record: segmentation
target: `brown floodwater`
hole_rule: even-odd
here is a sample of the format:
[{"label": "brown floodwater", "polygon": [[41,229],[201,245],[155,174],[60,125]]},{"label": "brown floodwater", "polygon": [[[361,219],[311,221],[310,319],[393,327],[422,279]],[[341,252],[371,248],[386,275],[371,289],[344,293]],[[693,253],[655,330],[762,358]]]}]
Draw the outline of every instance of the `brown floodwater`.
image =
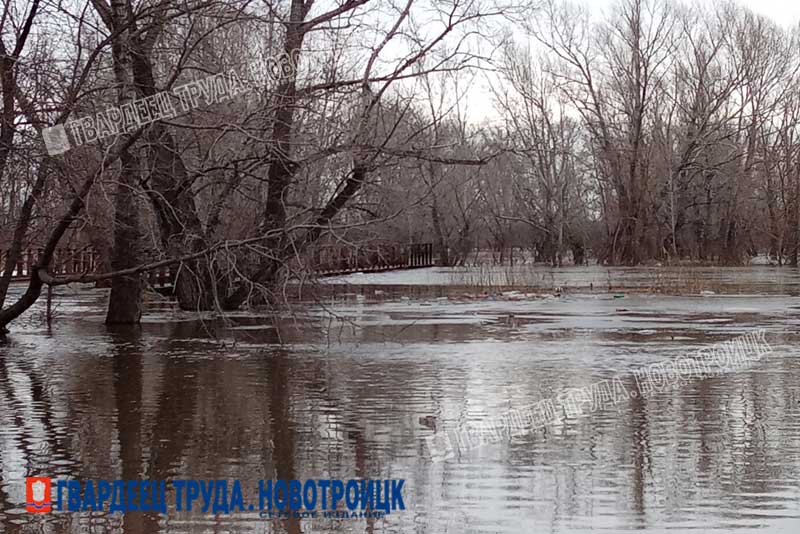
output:
[{"label": "brown floodwater", "polygon": [[[244,312],[217,319],[179,312],[167,304],[150,304],[140,328],[107,329],[102,323],[105,293],[88,288],[62,289],[54,322],[48,329],[38,306],[13,328],[8,345],[0,345],[0,532],[287,532],[580,533],[592,531],[800,533],[800,299],[794,297],[797,277],[781,275],[778,290],[761,274],[750,288],[737,272],[737,294],[676,297],[573,292],[559,298],[512,294],[467,299],[438,288],[408,297],[391,287],[344,287],[321,302],[296,304],[280,317]],[[405,479],[405,508],[380,519],[267,519],[250,512],[222,515],[174,511],[173,495],[167,494],[168,515],[85,513],[26,514],[24,477],[37,475],[63,479],[238,479],[251,502],[261,479]],[[643,365],[675,358],[758,329],[763,329],[773,350],[751,366],[713,378],[695,379],[644,398],[635,396],[582,417],[564,417],[538,430],[463,451],[444,461],[432,462],[424,440],[435,432],[501,417],[510,410],[612,377],[634,390],[633,373]]]}]

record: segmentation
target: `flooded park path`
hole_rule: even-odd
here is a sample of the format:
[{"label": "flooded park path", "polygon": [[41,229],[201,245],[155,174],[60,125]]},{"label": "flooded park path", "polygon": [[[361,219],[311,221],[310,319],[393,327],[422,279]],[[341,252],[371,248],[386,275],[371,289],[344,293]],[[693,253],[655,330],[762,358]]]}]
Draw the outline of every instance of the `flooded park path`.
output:
[{"label": "flooded park path", "polygon": [[[352,275],[329,281],[328,293],[318,302],[300,302],[279,318],[249,312],[204,318],[174,310],[169,304],[150,304],[140,328],[109,330],[103,325],[105,293],[89,288],[61,288],[55,322],[47,329],[38,306],[15,326],[8,345],[0,346],[0,532],[283,532],[582,533],[592,531],[797,533],[800,525],[800,306],[798,271],[765,269],[694,272],[705,289],[681,297],[642,293],[651,270],[559,271],[564,279],[541,277],[564,289],[562,295],[467,291],[465,275],[431,269],[392,282],[391,275]],[[77,479],[240,479],[246,501],[254,501],[260,479],[405,479],[405,508],[380,519],[265,519],[248,512],[229,515],[169,510],[169,514],[25,513],[24,477],[34,474]],[[495,419],[516,408],[612,377],[634,390],[634,372],[642,366],[691,354],[701,348],[762,329],[773,351],[746,368],[625,400],[583,417],[563,417],[541,428],[469,450],[459,450],[445,461],[432,461],[425,439],[444,429]]]}]

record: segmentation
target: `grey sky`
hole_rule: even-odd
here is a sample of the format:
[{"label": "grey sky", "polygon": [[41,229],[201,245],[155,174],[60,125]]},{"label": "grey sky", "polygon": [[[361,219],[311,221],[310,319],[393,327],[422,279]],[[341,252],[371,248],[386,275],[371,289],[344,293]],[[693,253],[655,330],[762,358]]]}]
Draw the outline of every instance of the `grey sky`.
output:
[{"label": "grey sky", "polygon": [[[800,23],[800,0],[733,0],[740,4],[746,6],[756,12],[771,18],[787,29]],[[493,95],[486,85],[479,81],[468,96],[468,115],[476,120],[493,122],[499,119],[493,103]],[[593,10],[604,10],[618,0],[570,0],[578,3],[582,3]],[[719,0],[681,0],[685,2],[696,2],[700,4],[713,4]]]},{"label": "grey sky", "polygon": [[772,18],[784,26],[789,26],[797,23],[800,18],[800,2],[797,0],[739,0],[742,4],[746,5],[756,12],[763,14]]},{"label": "grey sky", "polygon": [[[738,0],[738,3],[747,6],[754,11],[772,18],[782,25],[787,27],[796,24],[800,21],[800,0]],[[614,2],[612,0],[579,0],[590,6],[606,6]],[[716,3],[716,0],[694,0],[700,3]]]}]

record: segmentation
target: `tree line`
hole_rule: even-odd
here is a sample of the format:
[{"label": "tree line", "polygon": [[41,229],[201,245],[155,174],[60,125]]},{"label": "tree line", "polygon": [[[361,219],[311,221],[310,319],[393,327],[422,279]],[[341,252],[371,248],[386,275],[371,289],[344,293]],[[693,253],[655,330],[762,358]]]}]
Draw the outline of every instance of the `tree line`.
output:
[{"label": "tree line", "polygon": [[[275,300],[285,279],[305,277],[321,244],[433,241],[442,265],[467,264],[478,250],[491,250],[496,261],[513,261],[518,254],[555,265],[595,260],[609,264],[688,260],[738,264],[759,252],[796,266],[800,243],[799,28],[787,29],[732,2],[705,7],[668,0],[621,0],[602,16],[566,2],[504,3],[498,0],[274,0],[91,0],[87,3],[32,0],[4,4],[0,72],[0,248],[8,252],[0,274],[0,330],[27,310],[46,287],[78,281],[108,281],[111,287],[107,323],[132,323],[140,320],[144,272],[170,263],[178,270],[174,295],[183,310],[229,310]],[[44,149],[43,130],[113,108],[130,109],[185,84],[233,71],[250,77],[248,94],[148,123],[52,156]],[[59,246],[91,245],[106,262],[100,272],[56,277],[47,271]],[[28,248],[42,249],[31,279],[22,297],[6,302],[15,263]],[[473,106],[479,85],[493,109],[487,118],[477,116]],[[280,57],[293,59],[278,77],[268,75]]]}]

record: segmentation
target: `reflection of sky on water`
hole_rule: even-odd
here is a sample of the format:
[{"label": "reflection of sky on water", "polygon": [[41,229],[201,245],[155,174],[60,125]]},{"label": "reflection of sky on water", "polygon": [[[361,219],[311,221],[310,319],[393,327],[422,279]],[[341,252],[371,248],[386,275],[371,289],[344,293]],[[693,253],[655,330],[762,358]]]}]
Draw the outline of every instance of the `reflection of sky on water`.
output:
[{"label": "reflection of sky on water", "polygon": [[[253,500],[259,478],[406,478],[406,510],[377,521],[264,521],[250,514],[222,517],[170,513],[169,517],[94,515],[96,531],[155,532],[586,532],[593,530],[798,532],[800,467],[800,368],[794,355],[798,339],[797,299],[781,296],[629,297],[615,300],[606,295],[572,294],[560,299],[446,301],[436,296],[383,302],[338,296],[331,315],[301,305],[276,325],[269,317],[242,313],[203,322],[162,305],[153,306],[140,330],[108,332],[102,325],[103,297],[94,291],[66,289],[52,333],[36,320],[37,310],[15,328],[10,345],[0,350],[0,531],[22,532],[45,521],[50,531],[85,532],[87,514],[33,518],[20,510],[25,498],[21,478],[29,473],[78,478],[225,478],[242,480],[246,499]],[[641,365],[671,358],[762,327],[775,351],[752,368],[713,379],[696,380],[645,399],[633,398],[585,417],[563,420],[540,431],[461,453],[447,463],[430,463],[422,440],[434,430],[484,420],[572,388],[618,376],[633,390],[632,371]]]}]

